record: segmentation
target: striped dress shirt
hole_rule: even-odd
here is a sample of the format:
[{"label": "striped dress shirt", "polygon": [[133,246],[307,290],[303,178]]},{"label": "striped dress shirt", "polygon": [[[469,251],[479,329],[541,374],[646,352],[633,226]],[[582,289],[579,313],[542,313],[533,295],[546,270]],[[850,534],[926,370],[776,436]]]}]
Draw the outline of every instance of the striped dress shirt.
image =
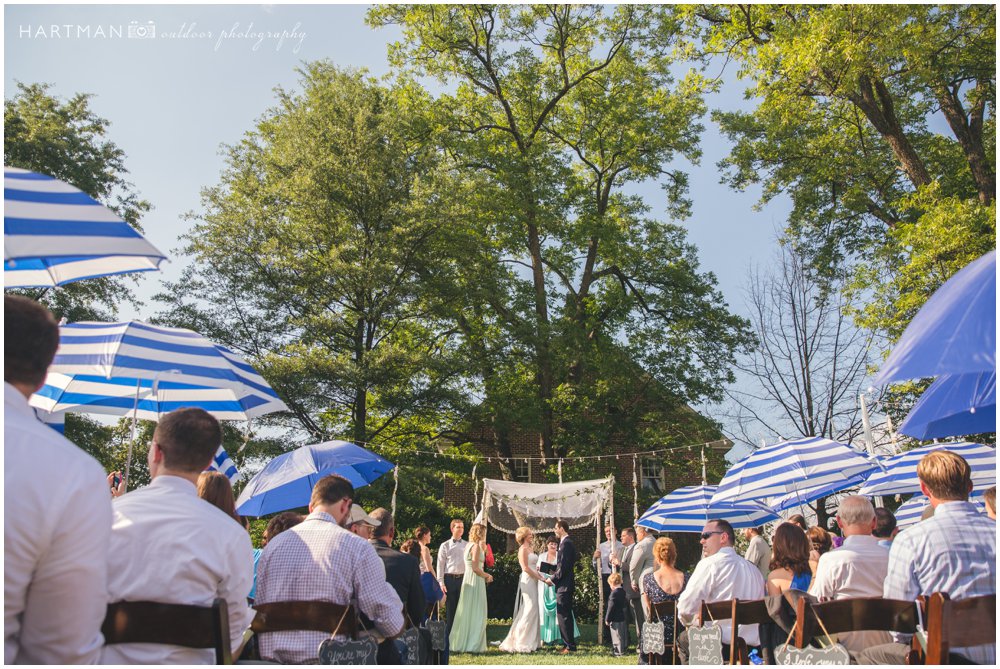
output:
[{"label": "striped dress shirt", "polygon": [[[936,508],[934,516],[900,532],[892,543],[883,594],[886,599],[914,600],[920,595],[929,595],[935,592],[945,592],[954,600],[996,593],[996,522],[976,510],[973,504],[961,501],[940,503]],[[957,648],[952,650],[980,664],[995,664],[995,645],[968,648]]]}]

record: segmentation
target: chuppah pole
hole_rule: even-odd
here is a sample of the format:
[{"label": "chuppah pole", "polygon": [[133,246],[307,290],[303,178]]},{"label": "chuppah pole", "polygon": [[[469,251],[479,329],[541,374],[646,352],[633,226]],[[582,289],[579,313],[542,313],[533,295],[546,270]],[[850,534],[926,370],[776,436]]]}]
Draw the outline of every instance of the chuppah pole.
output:
[{"label": "chuppah pole", "polygon": [[[598,609],[597,631],[598,645],[603,644],[604,596],[601,561],[599,556],[597,562],[596,575],[597,579],[599,596]],[[595,513],[596,541],[597,550],[599,551],[601,532],[601,512]]]}]

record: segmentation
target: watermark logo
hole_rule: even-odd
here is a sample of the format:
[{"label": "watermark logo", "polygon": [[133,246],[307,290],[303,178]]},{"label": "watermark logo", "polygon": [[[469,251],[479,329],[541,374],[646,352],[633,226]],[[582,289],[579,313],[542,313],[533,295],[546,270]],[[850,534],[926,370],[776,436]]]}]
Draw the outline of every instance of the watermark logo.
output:
[{"label": "watermark logo", "polygon": [[128,27],[127,35],[129,39],[156,39],[156,27],[154,22],[148,20],[145,24],[141,24],[137,21],[132,21]]},{"label": "watermark logo", "polygon": [[216,53],[228,45],[246,44],[254,52],[266,49],[280,51],[287,46],[294,53],[298,54],[307,35],[301,28],[301,21],[289,29],[271,30],[256,29],[252,21],[244,29],[241,23],[235,21],[229,29],[212,30],[201,27],[195,22],[183,22],[177,30],[170,26],[159,26],[154,22],[133,20],[128,25],[58,24],[22,24],[18,26],[18,39],[49,40],[82,39],[118,39],[163,41],[167,40],[202,41],[210,43]]}]

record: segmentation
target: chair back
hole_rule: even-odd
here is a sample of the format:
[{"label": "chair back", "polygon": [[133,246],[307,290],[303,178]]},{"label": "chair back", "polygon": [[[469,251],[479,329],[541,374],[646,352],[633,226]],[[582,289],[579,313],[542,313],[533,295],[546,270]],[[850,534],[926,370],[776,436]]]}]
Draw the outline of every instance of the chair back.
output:
[{"label": "chair back", "polygon": [[800,648],[804,647],[807,639],[823,635],[827,632],[832,635],[845,632],[866,631],[879,631],[896,632],[912,634],[916,629],[918,620],[916,603],[912,601],[884,599],[879,597],[867,597],[865,598],[850,598],[814,604],[808,604],[805,598],[798,600],[795,633],[795,645]]},{"label": "chair back", "polygon": [[733,600],[732,611],[733,628],[731,650],[731,664],[749,664],[749,650],[745,641],[739,636],[738,631],[742,625],[762,624],[774,622],[768,613],[765,600]]},{"label": "chair back", "polygon": [[677,664],[677,649],[676,651],[677,630],[676,601],[672,600],[655,603],[650,602],[652,610],[651,620],[658,620],[662,621],[669,616],[673,621],[671,638],[673,642],[664,644],[666,653],[663,656],[650,653],[647,654],[647,660],[648,664],[663,664],[662,660],[667,656],[667,652],[669,652],[670,664]]},{"label": "chair back", "polygon": [[953,648],[958,648],[996,643],[996,595],[992,594],[959,600],[950,600],[947,594],[938,592],[930,596],[927,607],[927,645],[926,664],[950,664],[949,655]]},{"label": "chair back", "polygon": [[227,604],[224,599],[216,598],[211,606],[172,604],[148,601],[120,601],[109,604],[101,629],[106,645],[126,643],[149,643],[166,644],[198,649],[211,648],[215,650],[216,664],[233,664]]},{"label": "chair back", "polygon": [[707,622],[722,620],[731,620],[733,613],[733,608],[734,600],[721,600],[723,601],[709,602],[702,601],[701,609],[698,621],[699,625],[703,625]]},{"label": "chair back", "polygon": [[257,634],[286,631],[315,631],[330,634],[341,634],[356,640],[358,632],[358,619],[352,605],[342,605],[324,601],[283,601],[254,605],[256,615],[251,625],[253,632]]}]

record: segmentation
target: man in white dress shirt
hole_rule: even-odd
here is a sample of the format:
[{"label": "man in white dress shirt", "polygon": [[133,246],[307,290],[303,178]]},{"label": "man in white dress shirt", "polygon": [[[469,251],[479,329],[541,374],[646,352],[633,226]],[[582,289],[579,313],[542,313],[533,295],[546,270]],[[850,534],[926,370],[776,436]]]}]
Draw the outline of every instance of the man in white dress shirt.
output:
[{"label": "man in white dress shirt", "polygon": [[[623,549],[623,545],[613,537],[613,528],[608,524],[604,529],[606,537],[606,541],[600,543],[593,555],[593,564],[600,572],[603,584],[603,597],[605,610],[611,589],[608,583],[608,579],[612,572],[612,565],[609,559],[615,555],[620,555]],[[611,646],[611,638],[610,629],[605,623],[605,630],[604,635],[605,645]]]},{"label": "man in white dress shirt", "polygon": [[6,664],[90,664],[98,662],[103,641],[100,631],[107,605],[107,554],[111,523],[111,501],[103,471],[99,463],[51,428],[38,421],[27,399],[42,385],[59,343],[59,328],[48,310],[34,301],[19,296],[5,295],[4,528],[4,592],[5,626],[4,659]]},{"label": "man in white dress shirt", "polygon": [[[882,597],[890,553],[879,544],[879,539],[871,534],[876,523],[875,509],[866,497],[855,495],[844,498],[841,502],[835,519],[845,539],[842,546],[820,556],[815,574],[809,592],[823,601],[858,597]],[[853,656],[869,646],[888,643],[892,640],[889,634],[883,631],[865,631],[837,635],[839,642],[845,646]]]},{"label": "man in white dress shirt", "polygon": [[[241,524],[220,509],[197,496],[196,486],[199,474],[209,465],[222,439],[221,427],[215,418],[200,408],[182,408],[164,415],[157,424],[147,456],[152,481],[148,486],[122,495],[113,503],[114,517],[109,555],[109,601],[149,601],[207,606],[217,597],[227,601],[232,650],[237,651],[254,615],[246,602],[253,583],[253,554],[249,536]],[[106,646],[100,660],[105,664],[210,664],[215,662],[214,651],[159,644],[138,643]]]},{"label": "man in white dress shirt", "polygon": [[[693,625],[698,617],[702,602],[711,602],[734,599],[755,600],[765,597],[764,579],[756,566],[737,554],[734,548],[735,533],[731,525],[725,520],[710,520],[705,524],[701,537],[703,555],[677,602],[677,613],[684,626]],[[738,633],[750,647],[759,645],[758,625],[742,625]],[[678,651],[683,664],[688,664],[689,648],[688,636],[686,631],[678,635]],[[731,622],[720,620],[719,624],[722,634],[722,642],[727,645],[731,643]]]},{"label": "man in white dress shirt", "polygon": [[465,565],[464,554],[469,542],[462,539],[464,532],[464,522],[460,519],[453,519],[450,524],[452,537],[440,545],[437,558],[437,577],[445,596],[447,616],[446,627],[447,632],[446,637],[450,635],[461,592],[461,587],[465,571]]},{"label": "man in white dress shirt", "polygon": [[[326,601],[342,605],[355,604],[357,610],[372,622],[380,638],[388,639],[397,636],[404,629],[403,605],[394,588],[387,582],[385,568],[374,547],[367,541],[341,526],[349,516],[354,490],[350,482],[338,475],[328,475],[319,480],[314,487],[309,506],[309,514],[304,521],[274,538],[265,548],[260,558],[257,588],[257,603],[288,601]],[[261,659],[286,664],[316,663],[319,645],[330,633],[305,631],[270,632],[259,636]]]}]

